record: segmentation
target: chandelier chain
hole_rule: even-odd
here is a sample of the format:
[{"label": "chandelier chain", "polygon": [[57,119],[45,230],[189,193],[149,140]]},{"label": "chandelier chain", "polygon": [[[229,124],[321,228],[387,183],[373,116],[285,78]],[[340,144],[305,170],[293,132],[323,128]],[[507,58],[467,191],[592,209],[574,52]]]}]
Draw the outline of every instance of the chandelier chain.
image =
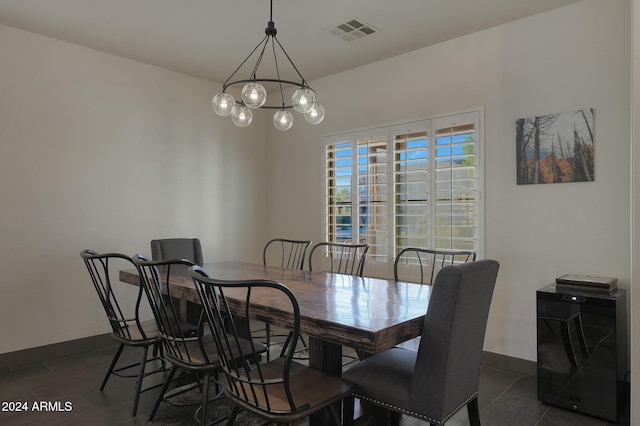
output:
[{"label": "chandelier chain", "polygon": [[278,44],[280,48],[285,55],[288,60],[291,64],[293,68],[301,79],[303,87],[309,87],[309,86],[294,63],[293,62],[286,51],[277,38],[277,37],[274,36],[273,38]]},{"label": "chandelier chain", "polygon": [[264,43],[267,38],[268,40],[268,36],[265,36],[251,52],[234,71],[227,79],[224,83],[223,86],[223,91],[224,89],[225,91],[228,86],[227,82],[228,83],[242,67],[250,58],[260,46]]}]

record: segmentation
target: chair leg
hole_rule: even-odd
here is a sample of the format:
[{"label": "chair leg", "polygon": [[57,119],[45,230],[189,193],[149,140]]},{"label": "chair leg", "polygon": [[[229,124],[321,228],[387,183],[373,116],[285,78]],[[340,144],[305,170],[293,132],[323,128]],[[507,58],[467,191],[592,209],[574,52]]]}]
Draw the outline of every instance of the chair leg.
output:
[{"label": "chair leg", "polygon": [[141,391],[142,387],[143,378],[144,378],[148,352],[148,346],[143,346],[142,356],[140,362],[139,374],[138,374],[136,386],[134,402],[132,416],[135,417],[137,413],[138,404]]},{"label": "chair leg", "polygon": [[467,405],[468,414],[470,422],[470,426],[481,426],[480,420],[478,400],[476,396],[475,398],[470,401]]},{"label": "chair leg", "polygon": [[302,344],[304,348],[304,349],[308,349],[308,346],[304,339],[302,335],[299,335],[299,340]]},{"label": "chair leg", "polygon": [[343,399],[342,403],[343,407],[342,409],[343,413],[343,426],[353,426],[354,422],[354,407],[355,399],[351,394]]},{"label": "chair leg", "polygon": [[393,426],[398,426],[400,425],[401,413],[395,412],[396,411],[392,411],[389,413],[390,419],[390,425]]},{"label": "chair leg", "polygon": [[163,343],[158,343],[153,347],[155,347],[155,351],[159,354],[155,356],[160,359],[162,371],[166,370],[166,362],[164,356],[164,348],[162,344]]},{"label": "chair leg", "polygon": [[226,426],[232,426],[238,413],[239,413],[239,406],[235,405],[234,405],[227,421]]},{"label": "chair leg", "polygon": [[342,408],[341,406],[337,407],[334,405],[330,405],[324,410],[328,410],[329,413],[333,421],[336,426],[340,426],[344,424],[341,421],[341,414]]},{"label": "chair leg", "polygon": [[291,344],[292,334],[293,333],[288,333],[282,348],[281,350],[280,357],[283,357],[285,354],[288,348],[289,344]]},{"label": "chair leg", "polygon": [[266,346],[267,350],[266,357],[267,364],[270,360],[270,356],[271,340],[271,334],[270,325],[269,323],[265,323],[265,328]]},{"label": "chair leg", "polygon": [[107,372],[100,387],[101,392],[104,388],[111,374],[112,374],[116,364],[123,350],[125,345],[124,344],[120,344],[120,345],[114,356]]},{"label": "chair leg", "polygon": [[202,400],[201,413],[201,417],[200,426],[206,426],[206,419],[208,400],[209,387],[210,377],[210,373],[205,373],[204,382],[204,387],[202,391]]},{"label": "chair leg", "polygon": [[172,366],[172,367],[159,395],[149,417],[149,421],[152,421],[167,390],[170,385],[177,370],[177,366]]}]

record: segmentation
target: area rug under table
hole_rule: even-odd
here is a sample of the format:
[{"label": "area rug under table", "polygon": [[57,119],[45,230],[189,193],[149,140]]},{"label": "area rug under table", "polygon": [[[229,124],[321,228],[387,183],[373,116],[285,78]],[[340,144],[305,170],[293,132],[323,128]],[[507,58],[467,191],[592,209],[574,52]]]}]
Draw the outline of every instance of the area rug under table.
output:
[{"label": "area rug under table", "polygon": [[[201,395],[200,390],[196,388],[179,395],[170,398],[170,402],[163,401],[158,409],[153,421],[145,421],[144,426],[192,426],[200,424],[200,414],[198,411],[198,419],[195,418],[195,414],[201,403]],[[226,419],[217,424],[222,425],[226,425],[226,420],[232,409],[232,405],[225,397],[210,402],[207,407],[207,426],[218,419]],[[234,426],[258,426],[269,424],[267,421],[242,410],[235,419]],[[216,394],[213,385],[209,391],[210,399]],[[297,424],[301,426],[308,425],[308,419]]]},{"label": "area rug under table", "polygon": [[[201,403],[201,391],[196,388],[179,395],[180,390],[194,385],[189,384],[170,392],[178,395],[170,398],[169,402],[163,401],[158,409],[153,421],[146,421],[143,426],[196,426],[200,424],[200,417],[195,418],[195,414]],[[218,419],[225,418],[231,413],[232,405],[225,397],[209,402],[207,409],[207,426]],[[234,426],[259,426],[271,423],[242,410],[235,419]],[[308,365],[308,352],[302,345],[296,355],[296,362]],[[277,344],[273,344],[271,350],[271,359],[279,356],[281,349]],[[353,350],[346,348],[345,360],[353,360],[355,354]],[[209,392],[209,400],[213,399],[216,394],[215,387],[212,383]],[[307,426],[310,422],[306,419],[296,423],[296,426]],[[226,420],[216,424],[221,425],[226,425]],[[219,381],[224,382],[223,376]]]}]

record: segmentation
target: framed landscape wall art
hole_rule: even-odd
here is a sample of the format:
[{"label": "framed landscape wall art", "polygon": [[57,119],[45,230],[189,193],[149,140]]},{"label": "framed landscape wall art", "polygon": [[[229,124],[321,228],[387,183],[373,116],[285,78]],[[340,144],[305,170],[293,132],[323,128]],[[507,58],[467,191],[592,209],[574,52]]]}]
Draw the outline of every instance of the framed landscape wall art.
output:
[{"label": "framed landscape wall art", "polygon": [[594,169],[594,109],[582,109],[577,111],[560,113],[516,119],[517,170],[517,185],[527,184],[558,183],[591,181],[595,180]]}]

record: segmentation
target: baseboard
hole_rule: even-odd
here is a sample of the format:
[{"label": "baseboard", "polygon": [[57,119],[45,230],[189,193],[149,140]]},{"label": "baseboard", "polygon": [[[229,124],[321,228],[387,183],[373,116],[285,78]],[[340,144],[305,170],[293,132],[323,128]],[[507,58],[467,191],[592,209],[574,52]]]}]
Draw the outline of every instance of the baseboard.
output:
[{"label": "baseboard", "polygon": [[[104,334],[78,339],[12,352],[0,354],[0,372],[13,370],[49,361],[53,359],[59,359],[78,355],[103,349],[116,344],[110,334]],[[482,364],[491,367],[528,375],[535,376],[537,367],[536,362],[485,351],[482,358]]]},{"label": "baseboard", "polygon": [[521,374],[532,376],[537,376],[537,364],[535,361],[531,361],[500,354],[484,351],[482,358],[482,364],[490,367],[497,368]]},{"label": "baseboard", "polygon": [[0,355],[0,372],[12,370],[38,364],[55,359],[59,359],[91,352],[116,344],[110,334],[103,334],[74,340],[6,353]]}]

